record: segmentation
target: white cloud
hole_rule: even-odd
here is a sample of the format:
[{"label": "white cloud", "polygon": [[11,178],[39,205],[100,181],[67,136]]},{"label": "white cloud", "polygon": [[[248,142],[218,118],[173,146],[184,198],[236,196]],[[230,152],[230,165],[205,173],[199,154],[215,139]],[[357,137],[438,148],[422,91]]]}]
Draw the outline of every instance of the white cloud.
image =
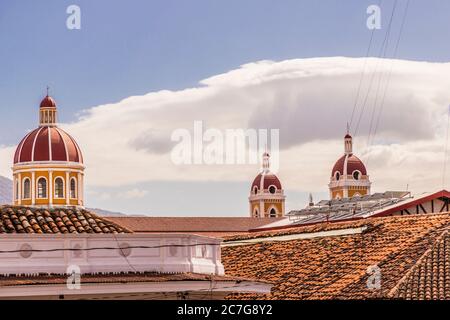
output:
[{"label": "white cloud", "polygon": [[119,197],[121,198],[128,199],[132,199],[143,198],[149,193],[145,190],[141,190],[137,188],[133,188],[135,189],[128,190],[119,194]]},{"label": "white cloud", "polygon": [[[353,106],[364,59],[356,58],[332,57],[328,58],[298,59],[278,62],[264,61],[247,64],[237,69],[201,81],[199,87],[176,91],[163,91],[130,97],[117,103],[98,106],[85,111],[78,122],[62,126],[77,139],[84,152],[87,168],[87,183],[96,186],[124,186],[153,180],[188,181],[250,181],[259,169],[249,165],[231,166],[197,165],[176,166],[172,164],[169,151],[173,145],[170,139],[171,132],[178,128],[192,129],[194,120],[203,120],[206,126],[222,129],[233,128],[280,128],[281,166],[279,174],[286,188],[301,191],[326,191],[332,165],[343,151],[342,137]],[[377,70],[355,141],[355,152],[368,162],[368,168],[375,190],[406,188],[406,184],[418,191],[440,188],[442,174],[443,148],[447,109],[450,102],[450,63],[435,63],[369,58],[367,62],[367,72],[361,93],[364,98],[373,71]],[[379,76],[383,76],[378,99],[383,93],[386,77],[392,67],[392,74],[375,142],[368,147],[367,139]],[[0,152],[0,174],[9,171],[13,148],[2,148]]]}]

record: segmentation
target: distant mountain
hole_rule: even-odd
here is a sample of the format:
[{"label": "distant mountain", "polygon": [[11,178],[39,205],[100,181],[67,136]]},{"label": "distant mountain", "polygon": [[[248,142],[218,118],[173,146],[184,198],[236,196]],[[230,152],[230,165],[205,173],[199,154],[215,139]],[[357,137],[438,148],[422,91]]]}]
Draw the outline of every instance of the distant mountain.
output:
[{"label": "distant mountain", "polygon": [[125,214],[120,212],[114,212],[97,208],[86,208],[86,209],[95,213],[99,215],[99,216],[103,216],[107,217],[108,216],[112,217],[129,216]]},{"label": "distant mountain", "polygon": [[[0,176],[0,205],[9,204],[13,203],[13,184],[12,180],[2,176]],[[121,216],[125,216],[127,215],[119,212],[114,212],[106,210],[95,208],[90,208],[86,210],[88,210],[92,211],[96,213],[101,216],[110,216],[114,217]]]},{"label": "distant mountain", "polygon": [[13,184],[12,180],[2,176],[0,176],[0,205],[3,204],[11,204],[13,200]]}]

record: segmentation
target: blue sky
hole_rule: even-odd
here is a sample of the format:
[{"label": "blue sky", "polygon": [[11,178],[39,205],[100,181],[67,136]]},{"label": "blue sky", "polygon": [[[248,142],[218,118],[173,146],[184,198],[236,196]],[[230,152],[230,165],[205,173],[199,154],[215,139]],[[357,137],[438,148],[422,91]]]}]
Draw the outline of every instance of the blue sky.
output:
[{"label": "blue sky", "polygon": [[[216,1],[207,0],[121,1],[101,0],[91,1],[32,1],[5,1],[0,1],[0,71],[1,118],[6,119],[0,128],[0,145],[11,145],[17,143],[26,131],[36,126],[38,104],[48,84],[60,107],[60,119],[63,123],[76,121],[80,111],[98,105],[116,102],[127,97],[165,89],[175,90],[197,86],[200,80],[236,68],[245,63],[266,59],[277,61],[296,58],[340,56],[360,57],[365,55],[371,32],[366,27],[366,8],[379,0],[310,0],[306,1],[294,0],[238,0]],[[445,62],[450,60],[450,41],[448,41],[450,2],[439,0],[422,1],[412,0],[398,54],[399,58],[411,60]],[[65,25],[67,17],[66,9],[71,3],[81,7],[81,30],[68,30]],[[384,0],[381,4],[383,27],[392,9],[393,0]],[[399,17],[407,0],[398,0],[398,15],[394,23],[394,34],[398,32]],[[374,48],[378,48],[384,32],[376,31]]]}]

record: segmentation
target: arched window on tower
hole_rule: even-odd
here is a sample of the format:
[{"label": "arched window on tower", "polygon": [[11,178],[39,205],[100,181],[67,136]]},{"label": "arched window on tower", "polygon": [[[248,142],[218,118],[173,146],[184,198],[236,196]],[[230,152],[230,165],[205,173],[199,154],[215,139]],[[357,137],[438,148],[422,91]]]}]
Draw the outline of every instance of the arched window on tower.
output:
[{"label": "arched window on tower", "polygon": [[38,179],[37,188],[37,198],[47,198],[47,180],[44,178],[42,177]]},{"label": "arched window on tower", "polygon": [[64,182],[62,178],[59,177],[55,179],[55,198],[64,198]]},{"label": "arched window on tower", "polygon": [[76,179],[74,178],[72,178],[70,182],[70,198],[75,199],[76,199],[77,196],[76,191],[77,190],[76,185]]},{"label": "arched window on tower", "polygon": [[259,218],[259,212],[257,208],[255,208],[254,212],[254,216],[255,218]]},{"label": "arched window on tower", "polygon": [[272,217],[276,217],[277,215],[276,211],[273,207],[270,211],[269,216]]},{"label": "arched window on tower", "polygon": [[30,199],[31,197],[31,183],[29,178],[25,178],[24,180],[23,187],[23,199]]}]

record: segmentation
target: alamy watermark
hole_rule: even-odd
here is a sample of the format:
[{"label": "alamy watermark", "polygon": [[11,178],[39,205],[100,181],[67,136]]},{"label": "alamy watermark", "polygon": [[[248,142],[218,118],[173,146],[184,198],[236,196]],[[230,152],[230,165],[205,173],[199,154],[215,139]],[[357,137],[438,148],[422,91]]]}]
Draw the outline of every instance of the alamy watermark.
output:
[{"label": "alamy watermark", "polygon": [[71,5],[67,7],[66,12],[69,15],[66,20],[66,25],[67,29],[72,30],[80,30],[81,28],[81,10],[79,6],[75,5]]},{"label": "alamy watermark", "polygon": [[81,270],[79,266],[77,265],[71,265],[67,267],[66,273],[68,276],[66,281],[66,285],[69,290],[80,290],[81,288]]},{"label": "alamy watermark", "polygon": [[367,7],[366,13],[369,15],[366,21],[366,25],[369,30],[380,29],[381,29],[381,8],[377,5],[371,5]]},{"label": "alamy watermark", "polygon": [[228,129],[222,130],[215,128],[209,128],[205,130],[203,121],[194,121],[192,130],[181,128],[174,130],[171,135],[171,141],[178,143],[173,148],[171,152],[171,159],[174,164],[179,165],[224,165],[256,164],[261,163],[262,154],[266,151],[270,153],[271,167],[271,171],[277,172],[279,168],[279,129]]},{"label": "alamy watermark", "polygon": [[367,273],[369,276],[367,280],[367,288],[370,290],[376,290],[381,289],[381,269],[376,265],[372,265],[367,268]]}]

